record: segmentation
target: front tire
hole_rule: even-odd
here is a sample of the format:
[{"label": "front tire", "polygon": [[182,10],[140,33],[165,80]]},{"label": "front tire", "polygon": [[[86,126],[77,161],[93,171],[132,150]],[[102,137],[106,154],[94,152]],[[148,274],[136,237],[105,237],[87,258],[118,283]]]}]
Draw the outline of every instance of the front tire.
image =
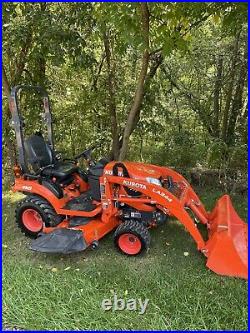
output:
[{"label": "front tire", "polygon": [[55,226],[61,222],[63,218],[59,215],[57,215],[55,211],[51,205],[44,199],[38,196],[31,196],[29,195],[18,203],[15,211],[16,221],[17,225],[26,236],[32,238],[36,238],[41,231],[42,231],[44,226],[51,227]]},{"label": "front tire", "polygon": [[114,234],[114,242],[117,249],[124,254],[131,256],[135,256],[147,251],[149,247],[150,243],[150,234],[148,230],[141,222],[134,220],[128,220],[119,225]]}]

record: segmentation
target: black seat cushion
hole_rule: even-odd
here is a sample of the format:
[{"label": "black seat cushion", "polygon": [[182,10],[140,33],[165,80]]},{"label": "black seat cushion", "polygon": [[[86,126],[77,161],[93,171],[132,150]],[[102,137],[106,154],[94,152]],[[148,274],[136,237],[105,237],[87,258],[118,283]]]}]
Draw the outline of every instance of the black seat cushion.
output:
[{"label": "black seat cushion", "polygon": [[31,165],[34,170],[34,171],[38,171],[41,168],[54,163],[54,158],[52,150],[49,145],[45,142],[44,138],[40,135],[33,135],[26,139],[24,145],[25,149],[25,153],[27,160],[27,162]]},{"label": "black seat cushion", "polygon": [[45,168],[42,172],[42,174],[50,177],[54,177],[59,178],[62,180],[74,173],[77,172],[78,172],[78,167],[75,165],[71,163],[65,163],[61,162],[56,164],[52,167]]}]

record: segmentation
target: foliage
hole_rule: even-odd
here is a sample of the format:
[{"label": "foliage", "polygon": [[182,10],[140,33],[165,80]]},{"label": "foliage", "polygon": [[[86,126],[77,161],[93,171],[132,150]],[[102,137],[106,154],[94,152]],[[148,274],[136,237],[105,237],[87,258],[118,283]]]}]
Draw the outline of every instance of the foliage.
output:
[{"label": "foliage", "polygon": [[[143,89],[142,103],[138,105],[133,121],[127,158],[175,166],[188,167],[200,165],[218,168],[230,166],[246,170],[246,159],[237,162],[237,156],[246,156],[247,133],[247,58],[246,48],[247,32],[246,22],[247,6],[243,3],[149,3],[149,61]],[[55,136],[57,148],[72,156],[84,148],[96,142],[100,142],[100,148],[96,153],[97,157],[111,152],[116,135],[121,148],[130,113],[134,102],[142,63],[142,55],[145,49],[145,37],[142,33],[141,10],[138,3],[4,3],[3,8],[3,65],[10,88],[17,83],[38,84],[46,87],[50,94],[53,108]],[[26,115],[25,129],[27,134],[41,127],[38,121],[39,103],[34,96],[23,96],[21,104]],[[4,142],[4,156],[8,155],[9,145],[8,140],[13,141],[13,132],[10,136],[8,114],[7,110],[4,114]],[[104,46],[105,35],[109,43],[110,61],[108,65]],[[4,89],[4,101],[5,111],[8,92]],[[108,84],[110,78],[114,89],[109,90]],[[112,119],[112,111],[116,118]],[[117,126],[116,133],[112,129]]]}]

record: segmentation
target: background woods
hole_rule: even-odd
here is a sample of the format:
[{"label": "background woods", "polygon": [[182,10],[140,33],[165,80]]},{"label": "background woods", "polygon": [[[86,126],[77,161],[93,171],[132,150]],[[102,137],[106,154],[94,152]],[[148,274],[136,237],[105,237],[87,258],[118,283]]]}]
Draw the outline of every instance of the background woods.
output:
[{"label": "background woods", "polygon": [[[3,120],[4,166],[6,170],[15,162],[13,134],[8,126],[10,117],[7,100],[11,87],[19,83],[43,85],[50,93],[53,107],[55,138],[57,148],[71,156],[95,142],[101,142],[98,155],[106,154],[115,159],[128,159],[169,165],[179,168],[201,167],[218,169],[227,173],[231,170],[246,174],[247,163],[247,3],[111,3],[4,3],[3,8]],[[39,107],[35,96],[24,96],[21,103],[26,116],[25,129],[28,134],[43,126],[38,123]]]}]

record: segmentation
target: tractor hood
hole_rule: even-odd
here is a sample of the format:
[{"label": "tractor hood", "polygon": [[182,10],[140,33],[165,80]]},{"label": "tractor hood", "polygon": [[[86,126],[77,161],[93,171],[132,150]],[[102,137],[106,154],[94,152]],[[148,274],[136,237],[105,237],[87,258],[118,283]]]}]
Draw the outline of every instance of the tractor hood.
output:
[{"label": "tractor hood", "polygon": [[[130,177],[136,179],[146,180],[146,178],[154,178],[159,179],[162,175],[162,167],[156,166],[156,165],[140,163],[136,162],[122,162],[122,163],[126,168],[128,172],[128,177]],[[104,175],[113,175],[113,167],[119,162],[111,162],[106,165],[106,166],[104,170]],[[125,176],[123,168],[118,167],[118,175]]]}]

